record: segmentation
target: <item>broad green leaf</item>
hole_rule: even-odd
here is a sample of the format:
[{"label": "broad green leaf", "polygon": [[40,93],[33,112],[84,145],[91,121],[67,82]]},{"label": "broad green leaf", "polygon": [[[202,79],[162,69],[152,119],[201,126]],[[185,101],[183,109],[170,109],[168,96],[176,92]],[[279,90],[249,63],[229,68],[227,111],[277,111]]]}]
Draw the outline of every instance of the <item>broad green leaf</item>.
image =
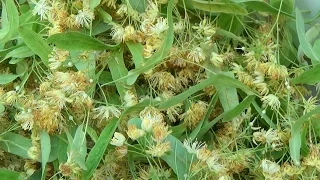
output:
[{"label": "broad green leaf", "polygon": [[13,171],[6,169],[0,168],[0,175],[1,179],[6,180],[20,180],[19,175],[20,177],[20,172]]},{"label": "broad green leaf", "polygon": [[[317,56],[318,57],[320,57],[320,39],[318,39],[314,42],[313,49],[313,50]],[[318,25],[320,25],[319,23]]]},{"label": "broad green leaf", "polygon": [[316,107],[315,109],[304,115],[300,117],[300,118],[293,122],[291,130],[291,137],[289,141],[289,146],[291,159],[292,159],[295,165],[300,165],[300,159],[301,141],[301,129],[303,125],[309,118],[315,114],[316,114],[320,113],[320,107]]},{"label": "broad green leaf", "polygon": [[48,38],[48,42],[51,43],[55,44],[56,47],[67,50],[71,51],[72,50],[84,50],[82,51],[91,50],[113,50],[118,48],[118,45],[109,45],[102,42],[88,35],[78,32],[67,32],[65,33],[54,34]]},{"label": "broad green leaf", "polygon": [[87,128],[87,132],[88,134],[94,142],[95,144],[98,138],[98,136],[95,130],[89,126]]},{"label": "broad green leaf", "polygon": [[95,79],[96,66],[95,55],[94,53],[88,53],[88,55],[86,59],[85,60],[80,57],[82,53],[82,51],[70,51],[70,54],[71,60],[74,65],[77,69],[78,71],[82,71],[87,73],[88,77],[92,79]]},{"label": "broad green leaf", "polygon": [[168,28],[167,33],[164,39],[163,43],[158,51],[150,58],[146,60],[147,62],[142,66],[133,70],[129,71],[127,80],[127,84],[129,85],[133,85],[140,74],[141,74],[151,69],[162,61],[169,51],[172,46],[174,38],[173,35],[173,20],[172,13],[174,0],[170,0],[168,4],[167,12]]},{"label": "broad green leaf", "polygon": [[167,153],[161,157],[173,170],[177,176],[177,179],[185,179],[186,175],[188,176],[189,174],[189,169],[192,162],[191,153],[190,155],[184,147],[182,142],[178,139],[171,135],[170,134],[167,138],[167,139],[170,143],[171,147],[171,150]]},{"label": "broad green leaf", "polygon": [[4,105],[0,103],[0,116],[5,110],[5,106]]},{"label": "broad green leaf", "polygon": [[69,142],[64,141],[64,138],[66,138],[66,136],[67,135],[63,134],[58,136],[59,138],[58,147],[57,151],[58,161],[61,163],[65,163],[67,160],[67,153],[68,149],[68,145],[67,143]]},{"label": "broad green leaf", "polygon": [[312,47],[310,43],[307,40],[305,34],[305,30],[304,21],[301,13],[299,9],[297,7],[296,10],[296,26],[298,37],[300,43],[300,47],[301,47],[305,55],[309,57],[312,61],[320,61],[320,57],[314,52]]},{"label": "broad green leaf", "polygon": [[22,47],[17,48],[10,52],[5,56],[4,60],[10,58],[23,58],[28,57],[34,55],[34,54],[30,49],[30,48],[26,46],[22,46]]},{"label": "broad green leaf", "polygon": [[40,137],[41,151],[41,157],[42,171],[42,175],[41,179],[45,179],[46,167],[47,162],[48,162],[51,150],[50,136],[49,135],[46,131],[42,130],[40,133]]},{"label": "broad green leaf", "polygon": [[[94,36],[95,36],[99,34],[104,33],[110,29],[112,28],[112,26],[103,22],[103,21],[99,19],[99,20],[93,22],[92,25],[92,30],[91,35]],[[89,31],[88,35],[90,33]]]},{"label": "broad green leaf", "polygon": [[85,133],[83,130],[83,124],[81,124],[77,129],[73,139],[71,147],[71,151],[73,155],[73,159],[83,170],[87,170],[85,163],[85,158],[87,153],[86,140]]},{"label": "broad green leaf", "polygon": [[55,161],[58,157],[59,140],[58,136],[51,136],[50,138],[50,142],[51,146],[50,155],[48,161],[49,162]]},{"label": "broad green leaf", "polygon": [[49,62],[48,61],[48,55],[51,53],[52,49],[48,45],[43,39],[40,35],[33,31],[24,27],[19,27],[18,30],[19,34],[22,38],[25,43],[34,53],[38,55],[46,66],[48,66]]},{"label": "broad green leaf", "polygon": [[31,140],[15,133],[8,132],[0,136],[0,148],[7,152],[20,156],[20,157],[29,159],[28,152],[29,148],[31,148],[32,144],[31,145]]},{"label": "broad green leaf", "polygon": [[108,62],[109,69],[111,73],[112,77],[115,82],[117,89],[118,92],[121,98],[121,101],[123,101],[126,89],[125,90],[126,81],[125,83],[125,78],[122,77],[125,77],[127,75],[128,71],[124,63],[123,54],[123,49],[120,49],[113,52],[113,56],[114,58],[109,59]]},{"label": "broad green leaf", "polygon": [[145,11],[147,4],[147,0],[128,0],[128,1],[132,8],[140,13],[146,12]]},{"label": "broad green leaf", "polygon": [[19,77],[19,75],[11,74],[0,74],[0,85],[8,84],[9,83],[15,80],[15,79]]},{"label": "broad green leaf", "polygon": [[189,137],[191,140],[195,140],[195,139],[200,131],[201,131],[201,129],[204,123],[208,122],[210,116],[217,102],[218,98],[219,90],[211,99],[209,106],[206,113],[204,117],[197,125],[190,134]]},{"label": "broad green leaf", "polygon": [[[219,100],[224,110],[225,111],[229,111],[229,110],[234,108],[235,107],[239,104],[239,100],[236,88],[235,87],[231,87],[221,86],[217,85],[216,88],[219,92]],[[224,73],[227,76],[231,76],[229,77],[234,78],[234,76],[232,72],[228,72]]]},{"label": "broad green leaf", "polygon": [[306,84],[313,85],[320,82],[320,64],[319,64],[308,70],[304,72],[299,76],[291,80],[290,83],[295,84],[303,83]]},{"label": "broad green leaf", "polygon": [[15,4],[15,1],[11,0],[6,0],[6,4],[2,3],[2,19],[1,26],[3,27],[0,31],[0,41],[1,43],[5,43],[17,35],[17,31],[19,24],[19,14]]},{"label": "broad green leaf", "polygon": [[103,21],[104,23],[109,24],[113,24],[112,17],[111,15],[106,12],[101,8],[98,8],[98,13],[100,17]]},{"label": "broad green leaf", "polygon": [[143,49],[143,45],[140,43],[135,43],[131,41],[127,41],[129,42],[126,42],[126,44],[130,51],[133,57],[132,59],[135,65],[135,68],[139,68],[140,67],[143,62],[144,64]]},{"label": "broad green leaf", "polygon": [[101,0],[90,0],[89,3],[89,7],[92,11],[100,4]]},{"label": "broad green leaf", "polygon": [[[279,12],[279,10],[276,8],[272,6],[266,2],[262,0],[232,0],[233,2],[242,3],[243,3],[248,7],[254,10],[264,12],[268,12],[277,15]],[[281,12],[280,10],[280,14],[285,15],[289,17],[294,18],[292,15],[282,11]]]},{"label": "broad green leaf", "polygon": [[238,4],[230,2],[218,2],[212,1],[196,0],[192,0],[191,3],[193,7],[193,8],[209,12],[222,13],[238,15],[247,15],[248,13],[244,7]]},{"label": "broad green leaf", "polygon": [[231,120],[239,115],[246,109],[250,106],[250,104],[254,101],[255,97],[256,96],[253,95],[246,97],[244,100],[235,107],[226,112],[223,118],[223,122],[226,122]]},{"label": "broad green leaf", "polygon": [[109,122],[109,123],[103,130],[94,146],[91,150],[89,154],[85,163],[87,170],[85,171],[83,171],[83,179],[86,180],[90,179],[90,178],[93,174],[98,166],[102,158],[105,151],[111,140],[119,122],[119,120],[118,119],[114,119]]},{"label": "broad green leaf", "polygon": [[280,5],[281,7],[281,11],[284,12],[289,13],[287,14],[292,14],[294,9],[295,0],[270,0],[270,5],[276,8],[276,9],[280,9]]}]

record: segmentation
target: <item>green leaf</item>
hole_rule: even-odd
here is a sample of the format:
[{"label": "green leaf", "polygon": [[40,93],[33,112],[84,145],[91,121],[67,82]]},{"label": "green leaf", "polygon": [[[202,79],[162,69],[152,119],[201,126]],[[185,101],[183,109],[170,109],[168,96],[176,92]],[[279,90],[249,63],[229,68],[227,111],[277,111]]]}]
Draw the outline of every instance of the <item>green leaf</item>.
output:
[{"label": "green leaf", "polygon": [[0,116],[5,110],[5,106],[4,105],[0,103]]},{"label": "green leaf", "polygon": [[320,82],[320,63],[312,68],[304,72],[299,76],[291,80],[290,83],[295,84],[303,83],[311,85],[313,85]]},{"label": "green leaf", "polygon": [[235,107],[234,108],[229,110],[230,111],[227,111],[223,117],[223,122],[226,122],[231,120],[239,115],[254,101],[255,97],[256,96],[253,95],[246,97],[244,100]]},{"label": "green leaf", "polygon": [[3,60],[10,58],[22,58],[29,57],[35,54],[30,50],[30,48],[26,46],[22,46],[22,47],[17,48],[11,51],[7,54]]},{"label": "green leaf", "polygon": [[83,124],[81,124],[77,129],[73,139],[71,147],[71,151],[73,154],[73,159],[79,166],[81,168],[84,170],[87,170],[87,168],[85,165],[85,158],[87,153],[86,140],[85,133],[83,130]]},{"label": "green leaf", "polygon": [[[248,7],[254,10],[264,12],[268,12],[277,15],[279,13],[279,9],[276,8],[265,2],[261,0],[231,0],[238,3],[243,3]],[[285,15],[289,17],[294,18],[292,15],[282,11],[280,11],[280,14]]]},{"label": "green leaf", "polygon": [[19,27],[18,30],[19,34],[22,38],[25,43],[34,53],[38,55],[46,66],[48,66],[49,62],[48,61],[48,56],[51,52],[52,50],[39,34],[29,29],[23,27]]},{"label": "green leaf", "polygon": [[113,24],[114,22],[112,20],[112,16],[103,10],[104,9],[98,8],[98,13],[100,17],[103,21],[104,23],[109,24]]},{"label": "green leaf", "polygon": [[29,147],[30,149],[32,145],[31,140],[15,133],[8,132],[0,136],[0,148],[7,152],[20,156],[20,157],[29,159],[28,153]]},{"label": "green leaf", "polygon": [[87,132],[88,134],[94,142],[95,144],[98,138],[98,136],[95,130],[89,126],[87,128]]},{"label": "green leaf", "polygon": [[126,44],[130,51],[133,57],[134,58],[132,58],[135,65],[135,68],[139,68],[143,63],[145,61],[143,55],[143,45],[140,43],[135,43],[131,41],[127,41]]},{"label": "green leaf", "polygon": [[293,123],[291,130],[291,137],[289,141],[289,146],[291,159],[292,159],[295,165],[300,165],[300,159],[301,141],[301,130],[303,125],[309,118],[315,114],[316,114],[320,113],[320,107],[316,107],[315,109],[304,115],[295,121]]},{"label": "green leaf", "polygon": [[146,60],[147,62],[142,66],[138,68],[129,71],[127,80],[127,84],[129,85],[133,85],[139,75],[151,69],[163,60],[166,55],[167,55],[169,51],[172,46],[174,38],[173,33],[173,21],[172,12],[174,0],[170,0],[168,3],[167,13],[168,25],[169,26],[164,40],[163,43],[160,48],[151,58]]},{"label": "green leaf", "polygon": [[280,9],[280,5],[281,7],[281,11],[289,14],[293,14],[292,13],[294,9],[294,4],[295,0],[270,0],[270,5],[276,8],[276,9]]},{"label": "green leaf", "polygon": [[41,152],[41,156],[42,170],[42,178],[40,179],[45,179],[46,167],[47,162],[48,162],[51,150],[50,136],[49,135],[46,131],[42,130],[40,133]]},{"label": "green leaf", "polygon": [[171,147],[171,150],[167,153],[161,157],[173,170],[177,176],[177,179],[185,179],[185,176],[189,174],[189,170],[192,160],[191,156],[184,147],[182,142],[178,139],[171,135],[170,134],[167,138],[167,139],[170,143]]},{"label": "green leaf", "polygon": [[98,166],[102,158],[105,151],[111,140],[119,122],[119,120],[118,119],[114,119],[109,122],[109,123],[103,130],[98,139],[96,143],[90,152],[85,163],[87,170],[85,171],[83,171],[83,179],[86,180],[90,179],[90,178],[93,174]]},{"label": "green leaf", "polygon": [[2,3],[2,21],[1,26],[3,27],[0,31],[0,41],[1,43],[5,43],[17,35],[17,31],[19,24],[19,14],[15,4],[15,1],[11,0],[6,0],[6,4]]},{"label": "green leaf", "polygon": [[194,8],[197,9],[209,12],[222,13],[238,15],[247,15],[248,13],[245,8],[238,4],[227,2],[218,2],[210,1],[196,0],[192,0],[192,2],[191,3]]},{"label": "green leaf", "polygon": [[48,42],[56,45],[56,47],[67,50],[71,51],[72,50],[86,51],[87,50],[113,50],[118,48],[118,45],[109,45],[102,42],[98,40],[97,39],[85,34],[77,32],[67,32],[65,33],[54,34],[48,38]]},{"label": "green leaf", "polygon": [[19,75],[11,74],[0,74],[0,85],[8,84],[9,83],[15,80],[15,79],[19,77]]},{"label": "green leaf", "polygon": [[201,131],[201,129],[204,123],[207,123],[212,112],[217,102],[218,98],[219,90],[211,99],[210,103],[204,118],[197,124],[196,128],[194,128],[194,129],[189,136],[189,137],[191,140],[195,140],[195,139],[200,131]]},{"label": "green leaf", "polygon": [[6,169],[0,168],[0,175],[1,179],[6,180],[19,180],[20,178],[19,179],[20,174],[19,172],[13,171]]},{"label": "green leaf", "polygon": [[[237,106],[239,104],[239,100],[236,88],[235,87],[231,87],[221,86],[217,85],[216,88],[218,89],[219,93],[219,99],[222,106],[224,110],[224,111],[228,111],[233,108]],[[232,72],[228,72],[224,73],[224,74],[231,77],[232,78],[234,78],[234,76]]]},{"label": "green leaf", "polygon": [[307,40],[305,34],[305,30],[304,21],[301,13],[299,9],[297,7],[296,10],[296,26],[299,42],[300,42],[300,46],[307,57],[308,56],[311,60],[316,61],[320,61],[320,57],[314,52],[312,47],[310,43]]},{"label": "green leaf", "polygon": [[121,101],[123,101],[126,89],[125,90],[126,81],[125,83],[125,78],[122,77],[125,77],[127,75],[128,71],[124,63],[123,56],[123,49],[120,49],[113,52],[113,54],[114,58],[109,59],[108,62],[109,69],[111,73],[113,81],[115,81],[115,82],[117,89],[118,92],[121,98]]},{"label": "green leaf", "polygon": [[90,0],[89,3],[89,7],[92,11],[100,4],[101,0]]},{"label": "green leaf", "polygon": [[145,11],[147,4],[147,0],[128,0],[128,1],[132,8],[140,13],[146,12]]}]

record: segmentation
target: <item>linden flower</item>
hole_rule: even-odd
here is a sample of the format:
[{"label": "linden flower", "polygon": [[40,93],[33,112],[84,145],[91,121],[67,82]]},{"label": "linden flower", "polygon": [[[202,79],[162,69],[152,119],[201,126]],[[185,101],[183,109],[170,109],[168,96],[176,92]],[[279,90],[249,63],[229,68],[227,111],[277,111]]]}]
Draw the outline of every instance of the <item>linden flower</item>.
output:
[{"label": "linden flower", "polygon": [[187,150],[190,154],[197,154],[198,150],[206,146],[206,145],[207,144],[196,141],[192,143],[192,140],[190,139],[185,139],[183,143],[183,145]]},{"label": "linden flower", "polygon": [[303,114],[305,114],[311,111],[317,107],[317,103],[318,103],[317,97],[311,97],[307,100],[303,99],[304,109]]},{"label": "linden flower", "polygon": [[270,129],[267,131],[266,131],[263,129],[258,132],[254,132],[253,135],[253,141],[256,145],[257,144],[256,141],[268,144],[269,145],[276,143],[280,140],[280,137],[279,137],[277,132],[275,130],[271,129]]},{"label": "linden flower", "polygon": [[160,34],[168,29],[167,20],[166,18],[161,17],[157,19],[157,23],[155,25],[151,25],[150,32],[151,32],[150,35],[155,35],[160,36]]},{"label": "linden flower", "polygon": [[123,16],[127,15],[128,11],[128,6],[125,4],[121,4],[116,12],[116,14],[120,16],[121,17],[125,17]]},{"label": "linden flower", "polygon": [[35,5],[34,9],[32,11],[33,15],[39,15],[41,20],[49,18],[48,17],[49,11],[52,9],[47,2],[47,0],[41,0],[37,2],[34,0],[31,2],[35,4]]},{"label": "linden flower", "polygon": [[94,13],[88,9],[82,9],[84,10],[79,10],[77,15],[75,16],[75,20],[78,25],[79,26],[83,27],[84,26],[88,28],[89,28],[90,24],[91,24],[93,19],[94,19]]},{"label": "linden flower", "polygon": [[116,132],[115,132],[113,137],[110,143],[111,144],[115,146],[119,146],[117,147],[123,146],[124,143],[126,139],[124,135],[120,133]]},{"label": "linden flower", "polygon": [[223,165],[218,162],[218,158],[213,156],[211,157],[209,157],[206,161],[206,163],[208,167],[210,170],[215,172],[216,173],[220,173],[226,170],[226,169]]},{"label": "linden flower", "polygon": [[213,53],[212,51],[210,60],[213,65],[217,67],[221,67],[223,65],[224,59],[223,61],[223,56],[218,54],[214,52]]},{"label": "linden flower", "polygon": [[128,125],[127,135],[133,140],[137,140],[139,138],[145,135],[145,131],[141,129],[139,129],[134,125]]},{"label": "linden flower", "polygon": [[113,24],[112,30],[110,34],[112,37],[112,39],[118,43],[123,42],[125,31],[123,27],[119,25],[115,24],[114,26]]},{"label": "linden flower", "polygon": [[130,90],[128,90],[127,92],[126,90],[124,97],[125,107],[130,107],[136,105],[138,102],[138,100],[135,94]]},{"label": "linden flower", "polygon": [[263,159],[261,163],[261,166],[264,174],[267,175],[273,175],[279,172],[280,170],[280,166],[276,163],[266,159]]},{"label": "linden flower", "polygon": [[160,123],[164,121],[163,116],[159,110],[153,107],[147,107],[142,111],[140,113],[140,117],[142,121],[141,126],[142,129],[148,132],[150,132],[151,131],[153,126],[156,123]]},{"label": "linden flower", "polygon": [[115,106],[111,105],[112,106],[100,106],[96,108],[93,109],[93,111],[95,114],[93,118],[95,119],[99,118],[101,119],[105,119],[107,120],[113,117],[115,117],[119,118],[121,113],[120,110],[118,110]]},{"label": "linden flower", "polygon": [[66,102],[67,102],[71,103],[72,101],[72,100],[66,97],[64,93],[60,90],[51,90],[53,91],[49,91],[43,94],[48,98],[49,102],[50,100],[53,104],[57,105],[58,108],[61,109],[65,106]]},{"label": "linden flower", "polygon": [[198,26],[192,26],[192,28],[196,30],[199,33],[209,37],[215,34],[216,33],[216,29],[212,26],[206,18],[204,18],[199,24]]},{"label": "linden flower", "polygon": [[188,55],[187,58],[192,60],[192,61],[196,63],[200,63],[204,61],[206,57],[205,58],[205,54],[202,48],[198,47],[194,48]]},{"label": "linden flower", "polygon": [[270,95],[265,96],[260,100],[262,100],[264,105],[266,105],[270,106],[272,110],[277,109],[279,109],[281,104],[278,97],[272,94],[268,94]]},{"label": "linden flower", "polygon": [[147,155],[148,154],[150,154],[154,157],[160,157],[162,156],[171,149],[170,142],[167,141],[163,143],[159,143],[159,142],[155,145],[150,146],[148,150],[146,150]]},{"label": "linden flower", "polygon": [[34,120],[34,117],[30,110],[29,112],[28,110],[28,112],[23,111],[19,113],[15,116],[16,121],[17,121],[22,124],[21,125],[22,129],[27,130],[32,130],[34,123],[33,118]]}]

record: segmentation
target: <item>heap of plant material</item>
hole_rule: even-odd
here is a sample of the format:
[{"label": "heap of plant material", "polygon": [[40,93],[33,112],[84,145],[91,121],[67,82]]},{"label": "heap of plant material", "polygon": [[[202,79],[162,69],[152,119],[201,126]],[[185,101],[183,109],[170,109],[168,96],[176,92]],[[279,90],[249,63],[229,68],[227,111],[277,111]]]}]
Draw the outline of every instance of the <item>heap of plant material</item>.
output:
[{"label": "heap of plant material", "polygon": [[[320,147],[318,143],[320,128],[320,111],[317,98],[320,66],[319,41],[314,41],[319,33],[318,24],[305,33],[304,20],[299,9],[294,10],[294,1],[272,0],[268,2],[257,0],[228,1],[182,0],[53,0],[7,0],[2,2],[2,9],[0,37],[0,122],[0,176],[13,179],[90,179],[94,180],[119,179],[215,179],[223,180],[240,179],[318,179],[320,175]],[[315,89],[312,94],[309,87]]]}]

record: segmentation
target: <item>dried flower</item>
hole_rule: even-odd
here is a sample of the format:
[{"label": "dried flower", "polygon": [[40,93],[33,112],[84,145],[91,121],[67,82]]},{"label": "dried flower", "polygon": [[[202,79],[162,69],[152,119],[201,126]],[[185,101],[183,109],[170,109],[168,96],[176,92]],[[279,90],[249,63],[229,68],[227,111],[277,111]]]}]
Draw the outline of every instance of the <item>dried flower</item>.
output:
[{"label": "dried flower", "polygon": [[187,58],[192,60],[192,61],[196,63],[200,63],[204,61],[206,57],[204,52],[202,48],[198,47],[195,47],[195,48],[191,50],[192,51],[188,54]]}]

